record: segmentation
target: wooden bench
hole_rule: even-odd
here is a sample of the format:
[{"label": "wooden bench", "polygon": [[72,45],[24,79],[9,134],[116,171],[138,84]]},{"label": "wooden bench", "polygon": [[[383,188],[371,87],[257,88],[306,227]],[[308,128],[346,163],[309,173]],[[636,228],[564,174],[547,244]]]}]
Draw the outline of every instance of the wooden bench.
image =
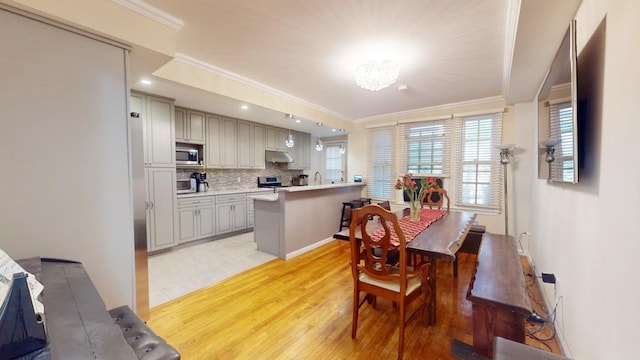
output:
[{"label": "wooden bench", "polygon": [[525,342],[525,326],[526,316],[531,314],[531,306],[523,273],[520,260],[513,237],[504,235],[484,233],[477,260],[477,265],[468,290],[467,299],[472,302],[473,334],[473,351],[477,354],[491,358],[493,354],[493,337],[498,336],[521,343]]}]

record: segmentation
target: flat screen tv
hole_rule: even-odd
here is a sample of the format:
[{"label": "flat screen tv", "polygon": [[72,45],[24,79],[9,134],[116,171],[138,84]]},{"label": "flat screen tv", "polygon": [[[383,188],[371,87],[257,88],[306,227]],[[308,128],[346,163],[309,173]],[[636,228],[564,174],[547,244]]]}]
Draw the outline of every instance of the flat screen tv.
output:
[{"label": "flat screen tv", "polygon": [[538,94],[538,143],[540,144],[538,174],[540,179],[545,179],[549,182],[572,183],[578,182],[577,85],[577,62],[575,21],[572,21],[565,33],[564,37]]}]

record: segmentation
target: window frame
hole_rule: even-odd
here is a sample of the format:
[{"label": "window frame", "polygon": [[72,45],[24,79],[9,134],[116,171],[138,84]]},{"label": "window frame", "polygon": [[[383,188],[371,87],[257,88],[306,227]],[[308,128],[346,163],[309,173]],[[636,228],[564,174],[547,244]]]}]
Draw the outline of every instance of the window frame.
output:
[{"label": "window frame", "polygon": [[[455,120],[456,124],[456,161],[456,171],[454,182],[455,186],[454,207],[495,212],[500,212],[502,204],[503,175],[503,169],[500,163],[499,150],[495,147],[501,142],[503,117],[502,112],[498,113],[477,114],[466,116],[457,116]],[[474,184],[475,190],[475,196],[474,203],[465,201],[465,184]],[[476,175],[473,181],[465,180],[465,167],[476,167],[472,173]],[[466,127],[472,122],[477,122],[477,136],[472,139],[467,137],[473,129]],[[487,184],[485,191],[486,199],[483,203],[478,203],[479,196],[478,188]],[[481,128],[481,121],[491,120],[491,130]],[[476,146],[475,151],[469,151],[468,146]],[[476,156],[473,160],[464,158],[472,155]],[[482,173],[489,174],[482,179],[479,178]]]}]

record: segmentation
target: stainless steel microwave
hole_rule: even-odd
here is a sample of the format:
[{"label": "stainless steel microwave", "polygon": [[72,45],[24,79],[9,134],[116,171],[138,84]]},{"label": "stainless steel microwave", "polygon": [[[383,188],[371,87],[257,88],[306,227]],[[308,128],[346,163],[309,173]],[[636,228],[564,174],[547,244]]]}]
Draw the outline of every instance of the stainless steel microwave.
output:
[{"label": "stainless steel microwave", "polygon": [[176,182],[176,186],[177,194],[194,193],[197,191],[196,184],[196,179],[194,178],[191,178],[187,179],[178,179]]},{"label": "stainless steel microwave", "polygon": [[189,147],[176,147],[176,165],[200,165],[199,158],[198,149]]}]

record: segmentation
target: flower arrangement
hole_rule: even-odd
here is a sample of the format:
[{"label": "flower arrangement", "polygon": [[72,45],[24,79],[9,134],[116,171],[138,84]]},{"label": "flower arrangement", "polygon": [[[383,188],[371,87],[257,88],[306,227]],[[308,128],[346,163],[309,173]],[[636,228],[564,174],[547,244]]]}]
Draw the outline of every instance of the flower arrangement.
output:
[{"label": "flower arrangement", "polygon": [[416,184],[412,178],[413,174],[409,173],[405,173],[402,178],[398,179],[395,185],[395,189],[402,189],[409,199],[411,214],[411,220],[415,221],[419,221],[420,219],[419,211],[420,201],[426,191],[432,187],[436,187],[436,181],[433,177],[422,178],[420,182],[420,188],[418,191]]}]

